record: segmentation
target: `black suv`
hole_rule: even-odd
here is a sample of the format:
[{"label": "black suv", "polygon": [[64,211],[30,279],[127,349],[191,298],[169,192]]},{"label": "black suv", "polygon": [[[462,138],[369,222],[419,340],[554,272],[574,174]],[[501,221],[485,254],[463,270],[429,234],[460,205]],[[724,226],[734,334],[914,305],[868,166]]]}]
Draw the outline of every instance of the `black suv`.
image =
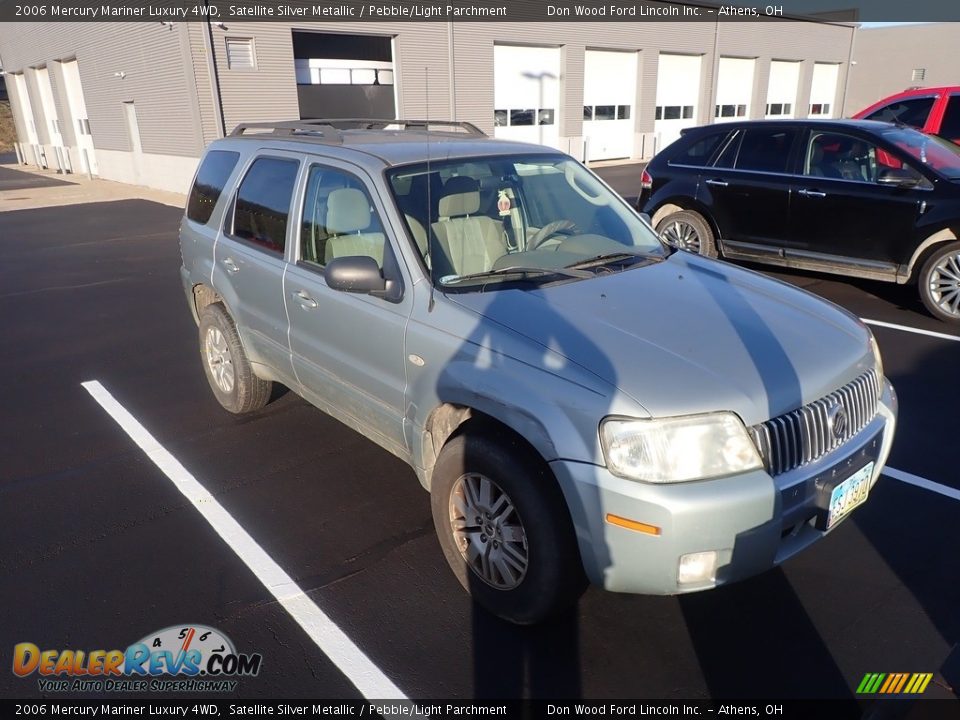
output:
[{"label": "black suv", "polygon": [[736,121],[690,129],[656,156],[644,171],[638,208],[651,216],[653,225],[668,243],[709,256],[744,260],[899,283],[916,283],[922,301],[935,318],[960,323],[960,147],[901,125],[857,120]]}]

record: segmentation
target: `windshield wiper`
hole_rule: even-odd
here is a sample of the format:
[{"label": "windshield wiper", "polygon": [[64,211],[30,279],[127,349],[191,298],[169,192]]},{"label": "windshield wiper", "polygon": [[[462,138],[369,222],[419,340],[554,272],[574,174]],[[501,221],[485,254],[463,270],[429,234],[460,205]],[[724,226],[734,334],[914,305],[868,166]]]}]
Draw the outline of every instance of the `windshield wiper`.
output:
[{"label": "windshield wiper", "polygon": [[482,272],[463,275],[451,275],[440,278],[440,283],[445,286],[467,281],[480,280],[516,274],[529,278],[540,277],[548,275],[558,275],[571,278],[583,279],[593,277],[593,273],[582,270],[578,270],[567,268],[547,268],[520,266],[511,266]]},{"label": "windshield wiper", "polygon": [[601,254],[578,261],[564,267],[567,269],[572,269],[581,268],[589,266],[604,265],[626,260],[638,260],[659,261],[665,258],[661,255],[651,253],[629,252],[616,252],[612,253]]}]

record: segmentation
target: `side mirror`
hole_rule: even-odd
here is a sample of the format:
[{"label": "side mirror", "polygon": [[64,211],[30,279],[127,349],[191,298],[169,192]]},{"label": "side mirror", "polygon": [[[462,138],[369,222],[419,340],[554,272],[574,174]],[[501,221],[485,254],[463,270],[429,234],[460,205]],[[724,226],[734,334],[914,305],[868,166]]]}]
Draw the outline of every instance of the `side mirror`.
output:
[{"label": "side mirror", "polygon": [[878,184],[906,188],[911,188],[916,187],[922,183],[921,179],[909,171],[901,168],[891,168],[882,170],[877,179]]},{"label": "side mirror", "polygon": [[328,287],[335,290],[348,292],[369,294],[384,293],[387,289],[387,282],[382,275],[380,267],[374,258],[367,256],[346,256],[333,259],[325,266],[325,279]]}]

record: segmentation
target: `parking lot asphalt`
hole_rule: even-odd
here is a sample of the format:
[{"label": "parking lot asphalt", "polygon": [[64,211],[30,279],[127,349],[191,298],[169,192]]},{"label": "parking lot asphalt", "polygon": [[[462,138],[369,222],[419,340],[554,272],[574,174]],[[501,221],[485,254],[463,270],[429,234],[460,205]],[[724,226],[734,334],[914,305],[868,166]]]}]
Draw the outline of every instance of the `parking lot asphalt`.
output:
[{"label": "parking lot asphalt", "polygon": [[[121,648],[170,624],[199,623],[221,629],[243,651],[264,654],[260,676],[244,679],[231,698],[359,697],[348,670],[298,624],[190,502],[93,400],[80,383],[98,380],[214,498],[377,668],[410,698],[535,697],[642,698],[851,697],[866,672],[932,672],[936,676],[923,697],[956,698],[960,679],[950,675],[960,652],[960,500],[884,476],[867,502],[825,540],[777,569],[741,584],[678,598],[613,595],[592,588],[569,616],[536,629],[507,626],[473,607],[447,568],[432,530],[428,498],[407,466],[289,392],[279,394],[263,411],[239,419],[217,406],[202,374],[196,332],[179,284],[178,209],[144,201],[123,201],[0,213],[0,355],[5,401],[0,470],[0,586],[7,601],[0,617],[0,666],[9,667],[13,644],[30,641],[43,648]],[[959,488],[954,411],[960,401],[960,341],[874,325],[890,378],[899,392],[902,415],[889,467],[955,489]],[[908,289],[795,273],[773,273],[873,320],[960,337],[960,331],[926,317]],[[40,697],[36,679],[0,672],[0,697]]]}]

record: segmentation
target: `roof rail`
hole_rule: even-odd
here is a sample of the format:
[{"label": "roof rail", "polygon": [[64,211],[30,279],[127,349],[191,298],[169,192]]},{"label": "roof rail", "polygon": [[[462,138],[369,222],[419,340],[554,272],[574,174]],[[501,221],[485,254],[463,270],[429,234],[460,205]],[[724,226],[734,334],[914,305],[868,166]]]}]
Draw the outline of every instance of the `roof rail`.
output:
[{"label": "roof rail", "polygon": [[229,134],[233,137],[254,134],[247,131],[267,131],[271,134],[288,136],[304,134],[317,135],[336,142],[342,142],[341,130],[427,130],[432,127],[449,128],[456,128],[464,131],[468,134],[481,137],[487,137],[485,133],[472,123],[459,121],[399,119],[341,118],[332,119],[313,119],[272,122],[241,123]]}]

